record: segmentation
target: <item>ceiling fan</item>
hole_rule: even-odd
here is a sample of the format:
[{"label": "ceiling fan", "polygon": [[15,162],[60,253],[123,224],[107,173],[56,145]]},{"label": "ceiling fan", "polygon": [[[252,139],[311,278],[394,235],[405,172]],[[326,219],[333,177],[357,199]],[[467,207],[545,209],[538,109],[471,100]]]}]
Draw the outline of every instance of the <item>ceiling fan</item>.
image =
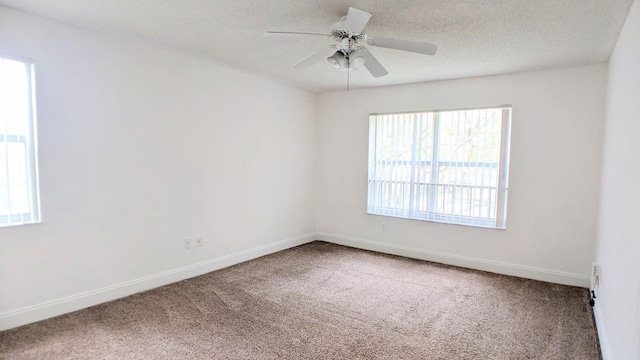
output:
[{"label": "ceiling fan", "polygon": [[437,46],[430,43],[378,37],[371,37],[362,32],[372,15],[365,11],[350,7],[346,16],[330,27],[330,34],[302,32],[291,32],[269,31],[263,35],[270,36],[300,37],[309,36],[317,36],[334,39],[335,43],[330,47],[321,49],[295,66],[297,68],[307,68],[324,58],[336,68],[342,71],[352,71],[363,66],[375,77],[385,76],[389,73],[376,58],[361,44],[365,43],[372,46],[387,48],[429,55],[435,55],[437,51]]}]

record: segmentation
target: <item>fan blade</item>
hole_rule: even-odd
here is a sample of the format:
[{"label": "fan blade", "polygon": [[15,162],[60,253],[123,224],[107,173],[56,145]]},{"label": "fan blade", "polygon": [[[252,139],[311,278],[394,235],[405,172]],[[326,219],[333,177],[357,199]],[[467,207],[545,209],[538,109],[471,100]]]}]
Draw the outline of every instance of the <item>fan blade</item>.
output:
[{"label": "fan blade", "polygon": [[329,34],[312,33],[302,32],[286,32],[272,31],[268,31],[264,33],[263,32],[263,36],[289,37],[295,37],[314,36],[328,38],[332,36]]},{"label": "fan blade", "polygon": [[336,51],[336,49],[332,47],[328,48],[325,48],[320,50],[295,66],[295,68],[307,68],[319,61],[323,59],[333,55]]},{"label": "fan blade", "polygon": [[350,7],[345,21],[345,29],[354,34],[359,34],[362,32],[372,15],[365,11]]},{"label": "fan blade", "polygon": [[363,47],[358,50],[362,53],[361,54],[365,59],[364,65],[371,74],[375,77],[381,77],[387,75],[388,73],[387,71],[379,62],[367,49]]},{"label": "fan blade", "polygon": [[366,41],[370,44],[374,46],[388,48],[400,50],[428,55],[435,55],[437,51],[437,46],[433,44],[425,42],[416,42],[412,41],[395,39],[391,38],[371,38]]}]

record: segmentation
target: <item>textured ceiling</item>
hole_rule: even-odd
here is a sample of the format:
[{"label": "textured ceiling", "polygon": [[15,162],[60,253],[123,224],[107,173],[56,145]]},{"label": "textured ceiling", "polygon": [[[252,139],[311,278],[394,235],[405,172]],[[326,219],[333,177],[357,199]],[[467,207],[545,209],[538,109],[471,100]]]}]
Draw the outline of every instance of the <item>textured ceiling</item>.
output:
[{"label": "textured ceiling", "polygon": [[633,0],[376,0],[140,0],[0,0],[0,4],[101,32],[139,38],[154,45],[175,49],[241,70],[275,79],[302,88],[320,92],[346,89],[347,73],[338,71],[323,60],[307,69],[293,69],[295,65],[321,48],[331,44],[331,39],[263,37],[263,31],[294,31],[328,33],[330,25],[345,15],[350,5],[374,14],[364,32],[371,36],[387,37],[435,43],[439,46],[437,56],[428,56],[369,46],[370,51],[390,71],[386,77],[374,78],[363,68],[350,73],[351,89],[543,69],[555,67],[601,63],[608,60]]}]

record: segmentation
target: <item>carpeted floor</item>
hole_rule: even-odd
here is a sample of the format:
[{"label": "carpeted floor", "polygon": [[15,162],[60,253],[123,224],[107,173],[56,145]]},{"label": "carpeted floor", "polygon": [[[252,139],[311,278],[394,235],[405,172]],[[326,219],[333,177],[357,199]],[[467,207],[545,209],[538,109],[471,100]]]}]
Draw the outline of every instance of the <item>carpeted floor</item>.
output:
[{"label": "carpeted floor", "polygon": [[44,321],[0,333],[0,359],[581,359],[600,359],[596,331],[586,289],[539,282],[364,251],[322,242],[314,242],[205,275]]}]

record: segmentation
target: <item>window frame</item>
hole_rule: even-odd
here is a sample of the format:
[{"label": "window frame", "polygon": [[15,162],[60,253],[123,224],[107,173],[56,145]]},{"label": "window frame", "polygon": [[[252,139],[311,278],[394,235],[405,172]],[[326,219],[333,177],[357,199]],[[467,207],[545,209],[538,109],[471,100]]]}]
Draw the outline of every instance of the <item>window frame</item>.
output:
[{"label": "window frame", "polygon": [[[0,146],[8,146],[7,143],[23,143],[25,147],[26,186],[29,190],[28,212],[2,215],[0,215],[0,228],[41,223],[42,219],[41,213],[38,158],[37,123],[37,113],[35,71],[35,63],[33,59],[0,53],[0,60],[7,60],[20,62],[25,66],[28,87],[27,91],[28,117],[26,134],[0,134]],[[0,171],[9,171],[6,169],[0,169]]]},{"label": "window frame", "polygon": [[[403,218],[407,219],[502,230],[506,230],[508,188],[509,178],[511,135],[511,127],[513,108],[511,104],[505,105],[477,107],[382,113],[369,113],[368,175],[367,182],[367,214],[371,215]],[[456,184],[438,184],[438,168],[444,164],[451,166],[452,161],[447,161],[438,158],[440,114],[444,112],[474,111],[477,110],[501,110],[499,158],[496,165],[498,169],[496,190],[495,219],[481,217],[457,215],[445,212],[437,212],[436,202],[438,202],[437,187],[442,185],[453,186],[461,186]],[[419,163],[430,166],[435,163],[435,168],[430,168],[430,178],[428,183],[422,183],[412,178],[406,181],[412,194],[414,186],[428,185],[427,206],[427,211],[414,209],[413,195],[410,195],[409,207],[393,210],[388,207],[383,207],[378,204],[372,204],[372,182],[380,182],[384,180],[375,179],[375,167],[378,162],[391,160],[378,160],[376,156],[377,136],[377,118],[381,116],[408,115],[416,115],[420,114],[433,114],[433,141],[430,159],[419,160]],[[401,160],[410,163],[413,171],[415,164],[415,150],[412,150],[412,160]],[[482,163],[482,161],[474,161],[468,163]],[[414,127],[413,132],[417,131]]]}]

